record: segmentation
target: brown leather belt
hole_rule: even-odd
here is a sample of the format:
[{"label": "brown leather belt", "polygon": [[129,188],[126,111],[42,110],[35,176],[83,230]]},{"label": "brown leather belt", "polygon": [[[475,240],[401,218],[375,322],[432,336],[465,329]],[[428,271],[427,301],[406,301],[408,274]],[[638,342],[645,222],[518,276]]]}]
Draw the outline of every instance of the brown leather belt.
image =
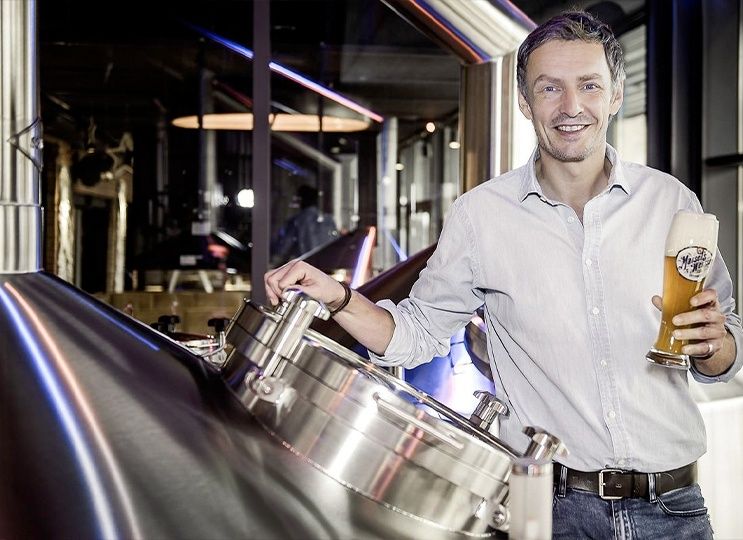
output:
[{"label": "brown leather belt", "polygon": [[562,470],[566,469],[566,487],[594,493],[605,499],[611,500],[626,498],[649,498],[649,485],[654,481],[656,496],[683,487],[689,486],[696,483],[697,473],[696,461],[686,466],[673,470],[656,473],[645,473],[615,469],[605,469],[601,471],[591,472],[577,471],[556,463],[554,469],[554,479],[555,485],[559,486]]}]

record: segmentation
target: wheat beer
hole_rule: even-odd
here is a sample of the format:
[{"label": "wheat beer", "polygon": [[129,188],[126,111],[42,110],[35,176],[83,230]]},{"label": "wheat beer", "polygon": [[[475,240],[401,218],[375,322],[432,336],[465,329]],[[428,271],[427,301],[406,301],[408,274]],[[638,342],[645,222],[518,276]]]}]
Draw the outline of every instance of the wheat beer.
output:
[{"label": "wheat beer", "polygon": [[681,369],[687,369],[691,366],[689,356],[682,354],[682,347],[687,343],[672,336],[677,327],[671,322],[674,316],[691,310],[690,299],[703,289],[704,283],[715,257],[719,223],[713,214],[701,214],[688,211],[680,211],[674,217],[667,238],[665,248],[662,318],[657,340],[646,356],[649,361],[666,366]]}]

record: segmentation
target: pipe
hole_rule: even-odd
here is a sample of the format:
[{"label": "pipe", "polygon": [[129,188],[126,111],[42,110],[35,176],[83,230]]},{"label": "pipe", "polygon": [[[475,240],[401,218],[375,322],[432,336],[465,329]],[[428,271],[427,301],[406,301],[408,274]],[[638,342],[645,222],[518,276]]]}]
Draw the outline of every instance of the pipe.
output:
[{"label": "pipe", "polygon": [[37,46],[36,41],[36,0],[28,0],[23,2],[0,2],[0,274],[33,272],[41,269],[41,235],[42,213],[40,202],[40,176],[42,164],[41,153],[42,146],[41,121],[39,114]]},{"label": "pipe", "polygon": [[528,16],[507,0],[469,0],[465,2],[461,0],[383,0],[383,2],[400,16],[441,46],[453,54],[465,64],[477,64],[486,62],[502,57],[516,49],[529,31],[537,26]]}]

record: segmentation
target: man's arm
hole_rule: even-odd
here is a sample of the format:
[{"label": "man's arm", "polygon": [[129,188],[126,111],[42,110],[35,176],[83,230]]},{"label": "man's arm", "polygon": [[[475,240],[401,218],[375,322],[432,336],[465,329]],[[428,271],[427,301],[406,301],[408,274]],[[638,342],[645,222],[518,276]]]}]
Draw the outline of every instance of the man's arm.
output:
[{"label": "man's arm", "polygon": [[[298,286],[307,294],[316,299],[321,301],[331,310],[340,306],[345,297],[345,289],[340,283],[316,268],[302,261],[291,261],[282,267],[266,273],[264,279],[268,299],[274,306],[280,302],[281,294],[287,287]],[[373,303],[356,291],[352,291],[350,303],[334,316],[334,320],[362,345],[377,355],[383,355],[393,336],[395,324],[389,312]]]}]

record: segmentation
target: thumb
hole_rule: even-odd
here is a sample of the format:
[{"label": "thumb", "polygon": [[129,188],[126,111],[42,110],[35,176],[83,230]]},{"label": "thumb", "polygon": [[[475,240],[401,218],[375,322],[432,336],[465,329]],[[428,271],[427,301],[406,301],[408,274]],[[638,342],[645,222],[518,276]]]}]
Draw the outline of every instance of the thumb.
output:
[{"label": "thumb", "polygon": [[654,295],[652,298],[652,302],[655,307],[660,311],[662,311],[662,299],[659,295]]}]

